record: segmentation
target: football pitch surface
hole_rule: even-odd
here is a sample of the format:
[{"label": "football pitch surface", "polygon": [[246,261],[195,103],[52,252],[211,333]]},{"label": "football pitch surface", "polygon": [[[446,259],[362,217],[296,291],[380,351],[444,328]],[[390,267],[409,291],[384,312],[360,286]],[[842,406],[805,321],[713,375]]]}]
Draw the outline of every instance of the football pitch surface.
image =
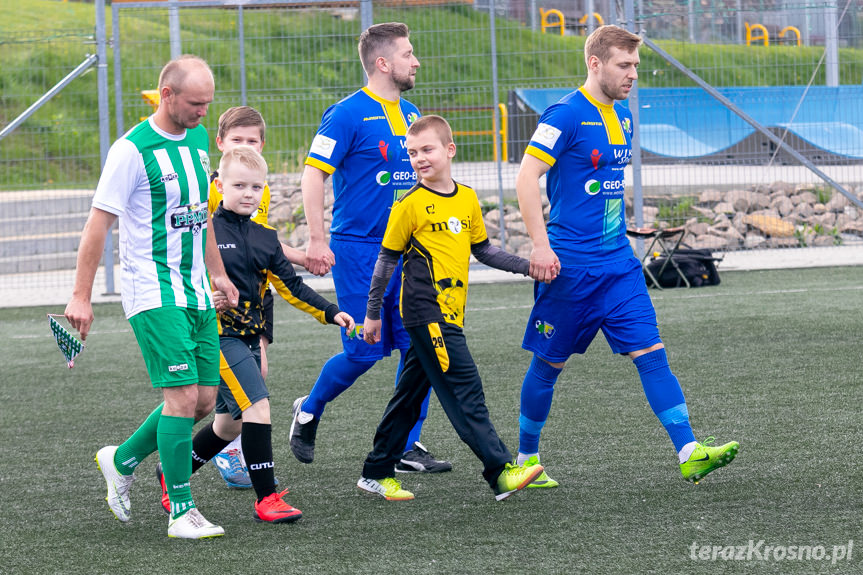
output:
[{"label": "football pitch surface", "polygon": [[[572,358],[559,380],[540,448],[548,473],[562,484],[556,490],[526,490],[499,504],[481,477],[479,461],[458,438],[434,398],[422,440],[434,454],[452,460],[454,471],[438,475],[399,475],[416,500],[395,503],[362,494],[355,486],[376,425],[392,392],[396,358],[381,362],[327,408],[319,428],[315,462],[305,466],[292,457],[288,445],[291,403],[310,389],[323,363],[340,349],[335,327],[322,324],[277,300],[274,345],[269,348],[276,475],[304,516],[297,524],[269,525],[253,521],[253,492],[228,490],[209,463],[192,478],[196,503],[208,519],[225,527],[226,537],[197,542],[168,539],[154,474],[155,455],[141,463],[131,493],[132,521],[124,525],[114,519],[104,501],[106,486],[92,458],[99,447],[124,440],[161,400],[149,384],[134,336],[118,304],[99,305],[85,352],[69,372],[49,332],[45,312],[62,312],[62,308],[0,309],[2,384],[0,388],[0,439],[4,448],[0,472],[1,573],[195,573],[860,573],[863,569],[863,482],[860,477],[863,407],[863,267],[723,273],[720,287],[652,292],[672,368],[682,383],[697,438],[715,435],[717,444],[736,439],[742,445],[737,460],[693,486],[681,479],[672,445],[645,400],[635,368],[628,359],[613,355],[600,335],[584,356]],[[531,356],[519,347],[533,295],[530,282],[472,285],[467,310],[466,338],[482,375],[492,420],[512,452],[517,452],[519,389]]]}]

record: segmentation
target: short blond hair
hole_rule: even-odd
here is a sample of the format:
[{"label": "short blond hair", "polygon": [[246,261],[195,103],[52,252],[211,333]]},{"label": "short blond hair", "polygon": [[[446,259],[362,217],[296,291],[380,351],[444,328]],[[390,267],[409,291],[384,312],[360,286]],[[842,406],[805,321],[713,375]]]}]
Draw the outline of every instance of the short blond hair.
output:
[{"label": "short blond hair", "polygon": [[436,115],[427,115],[419,118],[412,123],[408,129],[406,135],[416,135],[427,130],[434,130],[440,139],[444,146],[454,142],[453,137],[452,130],[447,120],[440,116]]},{"label": "short blond hair", "polygon": [[219,166],[219,177],[224,178],[226,173],[235,162],[242,164],[248,168],[261,173],[264,178],[266,178],[268,171],[267,163],[258,151],[248,145],[238,145],[223,153]]},{"label": "short blond hair", "polygon": [[606,25],[598,28],[592,33],[588,37],[585,43],[584,50],[586,64],[591,56],[596,56],[602,63],[606,63],[611,56],[611,48],[617,48],[628,53],[635,51],[642,44],[642,39],[637,35],[615,25]]}]

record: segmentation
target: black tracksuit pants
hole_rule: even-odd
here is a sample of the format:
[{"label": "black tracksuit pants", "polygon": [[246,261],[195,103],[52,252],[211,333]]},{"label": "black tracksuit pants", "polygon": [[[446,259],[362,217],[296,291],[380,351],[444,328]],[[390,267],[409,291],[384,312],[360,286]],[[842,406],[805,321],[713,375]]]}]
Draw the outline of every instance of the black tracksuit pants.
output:
[{"label": "black tracksuit pants", "polygon": [[442,322],[418,327],[406,328],[412,342],[405,356],[404,366],[393,396],[387,406],[374,438],[374,447],[366,459],[362,476],[369,479],[381,479],[394,476],[394,467],[402,455],[410,430],[419,418],[422,402],[431,386],[457,433],[484,464],[483,476],[492,488],[507,462],[512,462],[511,454],[499,437],[490,419],[478,370],[468,349],[462,328],[455,325]]}]

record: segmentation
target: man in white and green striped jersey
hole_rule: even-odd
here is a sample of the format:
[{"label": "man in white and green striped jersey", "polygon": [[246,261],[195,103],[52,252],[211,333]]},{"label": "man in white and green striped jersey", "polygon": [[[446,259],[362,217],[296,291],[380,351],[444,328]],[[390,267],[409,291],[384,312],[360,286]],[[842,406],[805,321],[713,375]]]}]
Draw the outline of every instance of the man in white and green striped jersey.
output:
[{"label": "man in white and green striped jersey", "polygon": [[226,275],[216,244],[207,209],[209,182],[208,135],[201,123],[214,96],[214,76],[205,61],[187,54],[166,64],[159,77],[160,104],[156,112],[111,145],[80,243],[74,292],[64,314],[85,339],[94,318],[91,302],[92,287],[105,239],[114,221],[119,218],[122,304],[140,346],[153,387],[161,388],[164,400],[129,438],[120,445],[100,448],[95,458],[107,482],[107,503],[116,517],[124,523],[130,519],[129,489],[135,478],[134,469],[147,456],[158,449],[171,504],[168,537],[195,539],[224,535],[222,528],[207,521],[195,507],[190,488],[193,424],[213,409],[219,382],[219,343],[211,287],[227,293],[230,306],[236,305],[237,291]]}]

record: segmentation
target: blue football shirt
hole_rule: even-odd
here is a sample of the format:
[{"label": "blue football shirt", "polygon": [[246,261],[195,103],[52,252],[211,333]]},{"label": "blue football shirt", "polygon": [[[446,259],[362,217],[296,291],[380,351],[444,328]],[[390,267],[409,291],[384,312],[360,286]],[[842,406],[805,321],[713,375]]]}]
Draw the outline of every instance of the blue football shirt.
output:
[{"label": "blue football shirt", "polygon": [[417,179],[405,147],[405,136],[408,126],[421,115],[415,105],[403,99],[391,101],[378,97],[365,87],[326,109],[305,163],[333,175],[334,203],[330,233],[347,239],[382,240],[393,202],[416,184]]},{"label": "blue football shirt", "polygon": [[633,256],[625,233],[624,170],[631,157],[632,116],[626,108],[618,103],[605,105],[592,98],[582,87],[566,96],[543,113],[526,151],[551,166],[547,174],[546,191],[550,204],[549,220],[547,224],[550,245],[564,265],[593,265],[621,260]]}]

